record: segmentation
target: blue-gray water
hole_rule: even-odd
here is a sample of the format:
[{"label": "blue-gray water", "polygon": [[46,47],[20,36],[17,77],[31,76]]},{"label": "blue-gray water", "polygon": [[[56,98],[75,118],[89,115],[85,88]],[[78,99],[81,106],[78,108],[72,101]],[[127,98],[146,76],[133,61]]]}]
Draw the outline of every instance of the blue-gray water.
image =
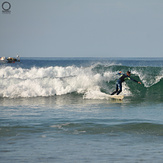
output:
[{"label": "blue-gray water", "polygon": [[[99,58],[53,58],[49,59],[41,58],[22,58],[21,63],[9,64],[0,64],[0,73],[0,162],[4,163],[19,162],[28,162],[32,163],[39,162],[45,163],[64,162],[91,162],[95,163],[100,162],[121,162],[119,163],[134,162],[161,163],[163,159],[163,95],[162,91],[163,87],[163,58],[126,59],[115,59],[107,58],[103,59]],[[115,75],[120,71],[125,72],[130,69],[133,78],[142,82],[142,86],[130,80],[123,84],[124,101],[120,101],[108,99],[105,95],[111,93],[115,88],[115,83],[119,76]]]}]

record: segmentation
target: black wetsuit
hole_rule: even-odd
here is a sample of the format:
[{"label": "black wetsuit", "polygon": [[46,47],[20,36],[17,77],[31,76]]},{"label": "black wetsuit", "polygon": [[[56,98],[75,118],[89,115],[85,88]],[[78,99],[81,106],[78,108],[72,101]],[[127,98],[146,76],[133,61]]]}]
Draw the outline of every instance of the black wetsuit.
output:
[{"label": "black wetsuit", "polygon": [[[126,74],[121,75],[121,73],[117,73],[122,76],[117,80],[116,85],[116,91],[115,91],[110,95],[115,95],[113,94],[117,93],[117,96],[122,90],[122,82],[124,82],[126,80],[131,80],[135,82],[139,82],[138,81],[132,78]],[[119,90],[118,91],[118,89],[119,89]]]}]

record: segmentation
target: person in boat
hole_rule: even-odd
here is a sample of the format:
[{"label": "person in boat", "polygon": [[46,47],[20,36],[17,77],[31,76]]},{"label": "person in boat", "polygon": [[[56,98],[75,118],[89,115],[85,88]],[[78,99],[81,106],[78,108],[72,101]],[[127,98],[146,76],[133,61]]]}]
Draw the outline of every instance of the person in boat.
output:
[{"label": "person in boat", "polygon": [[20,58],[18,54],[16,58],[10,57],[7,58],[8,63],[11,63],[20,62]]},{"label": "person in boat", "polygon": [[121,93],[122,91],[122,83],[126,80],[131,80],[139,84],[140,84],[142,83],[130,77],[131,73],[130,71],[126,71],[128,72],[126,74],[122,74],[121,70],[118,74],[122,76],[117,80],[116,85],[116,90],[112,93],[110,94],[113,95],[116,93],[117,95]]}]

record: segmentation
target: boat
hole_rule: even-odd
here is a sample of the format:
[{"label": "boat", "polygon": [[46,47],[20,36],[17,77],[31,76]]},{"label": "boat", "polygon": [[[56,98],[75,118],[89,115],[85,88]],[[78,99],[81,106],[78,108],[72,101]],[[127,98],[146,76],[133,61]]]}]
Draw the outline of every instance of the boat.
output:
[{"label": "boat", "polygon": [[10,57],[7,58],[7,63],[11,63],[20,62],[20,56],[19,58],[18,54],[16,58]]},{"label": "boat", "polygon": [[6,60],[6,57],[1,57],[0,59],[0,63],[11,63],[20,62],[20,58],[18,54],[16,57],[17,58],[12,57],[8,57]]}]

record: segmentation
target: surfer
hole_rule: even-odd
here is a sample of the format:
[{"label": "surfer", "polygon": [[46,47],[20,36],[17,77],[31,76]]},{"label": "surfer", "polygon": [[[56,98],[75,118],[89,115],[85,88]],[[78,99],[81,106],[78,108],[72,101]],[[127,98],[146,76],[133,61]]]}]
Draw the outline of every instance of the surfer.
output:
[{"label": "surfer", "polygon": [[122,76],[117,80],[116,85],[116,91],[115,91],[110,95],[115,95],[113,94],[117,93],[117,96],[122,90],[122,82],[124,82],[126,80],[131,80],[138,83],[139,84],[141,84],[141,82],[139,82],[136,80],[130,77],[131,73],[132,72],[127,71],[127,73],[122,75],[122,72],[121,71],[117,74]]}]

